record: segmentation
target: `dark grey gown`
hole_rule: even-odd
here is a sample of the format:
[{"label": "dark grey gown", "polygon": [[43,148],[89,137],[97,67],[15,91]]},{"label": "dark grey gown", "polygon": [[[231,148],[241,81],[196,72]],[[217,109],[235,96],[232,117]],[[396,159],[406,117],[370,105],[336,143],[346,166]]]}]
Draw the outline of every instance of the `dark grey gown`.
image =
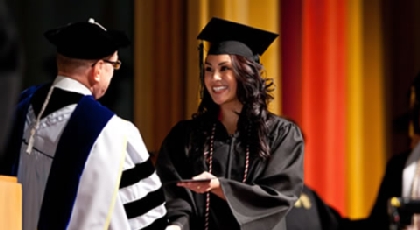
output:
[{"label": "dark grey gown", "polygon": [[[249,170],[246,183],[242,183],[245,169],[245,149],[238,140],[239,134],[229,135],[224,127],[217,119],[209,120],[208,124],[216,123],[213,159],[213,174],[219,178],[220,184],[226,198],[226,202],[215,195],[211,195],[210,217],[210,230],[286,230],[285,217],[301,194],[303,183],[303,153],[304,145],[301,131],[295,124],[272,114],[272,118],[268,122],[268,141],[272,156],[267,160],[251,152]],[[164,184],[164,190],[167,203],[168,215],[170,224],[177,224],[183,226],[182,230],[204,230],[205,196],[166,182],[176,180],[190,178],[208,170],[208,166],[205,162],[204,157],[197,159],[192,158],[190,142],[194,140],[193,131],[197,129],[197,122],[193,120],[186,120],[178,123],[170,132],[164,141],[156,162],[157,172]]]}]

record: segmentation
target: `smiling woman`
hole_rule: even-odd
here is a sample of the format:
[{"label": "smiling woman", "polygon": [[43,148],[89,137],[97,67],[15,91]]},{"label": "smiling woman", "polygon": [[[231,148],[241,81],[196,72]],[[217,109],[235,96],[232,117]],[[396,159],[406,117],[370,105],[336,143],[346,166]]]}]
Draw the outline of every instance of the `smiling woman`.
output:
[{"label": "smiling woman", "polygon": [[205,68],[205,74],[204,81],[207,91],[210,92],[211,97],[214,102],[219,105],[226,104],[230,103],[235,104],[240,108],[240,104],[236,96],[237,83],[236,79],[232,70],[232,60],[231,56],[227,55],[210,55],[206,57]]},{"label": "smiling woman", "polygon": [[[173,128],[163,142],[156,164],[158,174],[164,184],[170,226],[166,229],[223,230],[257,229],[276,230],[286,229],[284,218],[299,197],[302,189],[303,138],[300,129],[293,123],[268,112],[267,107],[268,101],[273,98],[268,94],[270,85],[261,75],[263,67],[259,62],[259,58],[278,35],[232,22],[213,17],[197,38],[210,42],[211,46],[205,59],[201,79],[203,86],[202,100],[192,120],[181,121]],[[195,180],[210,179],[204,182],[170,183],[191,178]]]}]

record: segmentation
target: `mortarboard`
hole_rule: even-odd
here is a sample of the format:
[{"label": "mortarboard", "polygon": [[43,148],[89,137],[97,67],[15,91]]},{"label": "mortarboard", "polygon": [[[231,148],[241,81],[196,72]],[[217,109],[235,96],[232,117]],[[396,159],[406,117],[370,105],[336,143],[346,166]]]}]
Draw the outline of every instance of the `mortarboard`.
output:
[{"label": "mortarboard", "polygon": [[238,23],[224,20],[219,18],[213,17],[197,37],[197,39],[206,41],[210,43],[210,48],[207,54],[226,54],[237,55],[249,58],[252,58],[260,56],[266,51],[269,46],[278,36],[278,34],[263,30],[251,27]]},{"label": "mortarboard", "polygon": [[130,43],[128,38],[123,31],[115,30],[108,30],[92,19],[86,22],[80,22],[70,23],[62,27],[46,31],[44,34],[48,41],[55,45],[58,53],[66,57],[82,59],[100,59],[111,55],[119,49],[127,47]]}]

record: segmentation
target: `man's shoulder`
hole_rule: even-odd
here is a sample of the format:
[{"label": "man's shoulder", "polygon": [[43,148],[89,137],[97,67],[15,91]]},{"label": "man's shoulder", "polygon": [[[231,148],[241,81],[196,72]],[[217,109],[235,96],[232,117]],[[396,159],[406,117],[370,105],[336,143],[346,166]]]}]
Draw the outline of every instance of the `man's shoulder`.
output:
[{"label": "man's shoulder", "polygon": [[135,125],[132,121],[128,120],[125,119],[114,113],[111,119],[110,118],[110,122],[117,124],[121,127],[119,128],[133,129],[137,129]]},{"label": "man's shoulder", "polygon": [[84,117],[90,117],[93,119],[98,120],[105,119],[109,120],[115,116],[115,113],[111,110],[105,106],[104,106],[90,95],[85,95],[85,96],[81,98],[77,105],[75,112],[75,113],[80,114]]},{"label": "man's shoulder", "polygon": [[70,120],[68,122],[66,126],[76,126],[78,130],[71,129],[75,132],[80,132],[80,129],[83,130],[83,134],[92,134],[97,135],[103,132],[113,118],[115,114],[110,110],[103,106],[91,96],[84,96],[78,103],[76,107],[71,114]]},{"label": "man's shoulder", "polygon": [[133,122],[130,121],[122,118],[116,114],[113,114],[113,115],[109,120],[106,126],[103,130],[103,132],[107,132],[110,133],[114,135],[119,135],[124,134],[130,136],[136,135],[140,133],[138,129]]}]

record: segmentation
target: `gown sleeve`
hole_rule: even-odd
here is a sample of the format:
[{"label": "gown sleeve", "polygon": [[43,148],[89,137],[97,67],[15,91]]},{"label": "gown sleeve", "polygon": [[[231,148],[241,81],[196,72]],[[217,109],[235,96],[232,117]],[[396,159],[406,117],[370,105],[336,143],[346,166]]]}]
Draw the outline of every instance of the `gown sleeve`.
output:
[{"label": "gown sleeve", "polygon": [[339,212],[329,205],[325,203],[319,195],[314,191],[313,190],[313,195],[315,203],[316,203],[317,209],[316,211],[318,212],[322,227],[323,230],[338,230],[339,228],[339,224],[342,218]]},{"label": "gown sleeve", "polygon": [[[120,182],[120,188],[118,194],[119,202],[123,208],[115,211],[114,216],[119,215],[125,217],[120,219],[128,221],[132,229],[163,229],[167,226],[166,215],[166,210],[164,206],[165,200],[163,194],[161,181],[157,175],[154,166],[139,130],[130,122],[124,121],[128,131],[127,140],[127,155]],[[121,226],[118,226],[119,218],[115,218],[117,223],[113,229],[125,229]]]},{"label": "gown sleeve", "polygon": [[184,128],[184,123],[180,122],[173,128],[163,142],[156,161],[156,171],[163,184],[163,189],[166,201],[167,214],[169,222],[169,225],[178,225],[184,230],[190,230],[190,217],[193,211],[194,203],[191,191],[178,186],[174,183],[165,183],[171,181],[176,181],[182,178],[179,174],[179,171],[186,167],[185,161],[187,163],[184,144],[187,143],[184,139],[187,135]]},{"label": "gown sleeve", "polygon": [[273,229],[286,215],[293,206],[301,194],[303,186],[303,156],[304,146],[302,134],[299,128],[295,124],[291,124],[278,128],[272,148],[272,154],[268,160],[266,167],[261,176],[250,184],[242,183],[224,178],[219,178],[221,188],[234,216],[239,224],[242,230],[263,229]]}]

